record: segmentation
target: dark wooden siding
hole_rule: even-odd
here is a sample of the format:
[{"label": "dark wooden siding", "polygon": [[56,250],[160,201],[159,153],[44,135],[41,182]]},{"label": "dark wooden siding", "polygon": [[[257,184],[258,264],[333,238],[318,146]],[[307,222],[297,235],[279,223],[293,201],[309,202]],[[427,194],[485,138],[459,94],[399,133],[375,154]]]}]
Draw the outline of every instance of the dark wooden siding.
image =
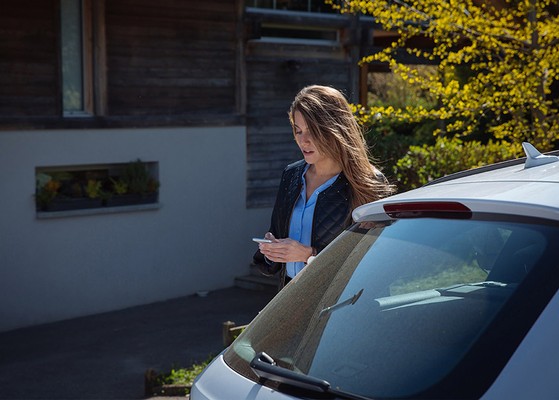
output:
[{"label": "dark wooden siding", "polygon": [[236,23],[235,2],[230,0],[183,1],[169,0],[111,0],[106,3],[108,89],[108,114],[113,116],[124,115],[164,115],[189,114],[203,111],[214,114],[218,119],[220,113],[235,113],[236,78]]},{"label": "dark wooden siding", "polygon": [[340,30],[341,40],[335,43],[325,42],[320,44],[307,41],[253,39],[247,41],[245,52],[246,71],[247,123],[247,207],[252,208],[273,206],[282,171],[289,163],[299,160],[302,156],[294,140],[287,113],[296,94],[305,86],[315,84],[332,86],[342,91],[353,101],[356,97],[356,88],[351,85],[357,69],[357,60],[353,60],[349,54],[350,47],[344,42],[345,28],[350,25],[347,19],[327,17],[323,19],[308,13],[301,13],[293,17],[284,13],[266,13],[253,10],[244,19],[257,22],[249,26],[249,33],[258,32],[258,23],[267,22],[297,26],[319,26],[323,24]]},{"label": "dark wooden siding", "polygon": [[51,0],[20,0],[16,1],[2,1],[0,8],[0,116],[20,117],[31,116],[43,116],[56,115],[60,110],[60,102],[58,86],[59,79],[58,72],[58,22],[56,1]]},{"label": "dark wooden siding", "polygon": [[[302,155],[295,143],[287,113],[292,101],[299,90],[310,84],[320,84],[333,86],[347,93],[348,89],[350,64],[342,60],[325,60],[298,58],[293,60],[287,53],[279,53],[284,57],[248,57],[247,62],[247,126],[248,138],[247,161],[247,207],[265,207],[273,205],[282,170],[288,163],[301,159]],[[269,49],[270,44],[264,45]]]},{"label": "dark wooden siding", "polygon": [[239,108],[238,52],[239,0],[93,0],[89,3],[94,11],[88,9],[88,15],[93,17],[93,42],[90,58],[96,62],[92,70],[95,77],[93,98],[96,106],[90,118],[63,118],[61,96],[59,0],[22,0],[1,2],[0,12],[0,129],[47,128],[83,128],[206,125],[213,126],[243,123],[244,114]]},{"label": "dark wooden siding", "polygon": [[[91,0],[92,32],[91,58],[95,63],[92,70],[94,92],[92,117],[64,118],[61,110],[59,0],[22,0],[2,3],[0,12],[0,129],[91,128],[247,124],[247,207],[267,207],[273,204],[282,169],[289,163],[302,157],[292,138],[287,111],[296,93],[307,84],[331,85],[345,92],[352,102],[357,100],[358,50],[363,46],[358,19],[346,16],[247,9],[243,11],[243,0]],[[269,40],[260,36],[277,26],[298,29],[337,32],[337,40]]]}]

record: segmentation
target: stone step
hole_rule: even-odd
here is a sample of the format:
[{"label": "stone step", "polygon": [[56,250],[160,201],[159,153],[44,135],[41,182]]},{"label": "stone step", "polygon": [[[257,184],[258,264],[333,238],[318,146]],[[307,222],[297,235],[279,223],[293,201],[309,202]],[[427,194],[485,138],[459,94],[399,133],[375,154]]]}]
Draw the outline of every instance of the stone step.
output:
[{"label": "stone step", "polygon": [[251,263],[249,275],[241,276],[235,278],[235,286],[245,289],[254,290],[276,292],[278,287],[278,282],[279,276],[268,277],[261,274],[258,269],[259,268],[252,264]]},{"label": "stone step", "polygon": [[250,275],[255,276],[261,277],[263,276],[265,277],[260,271],[257,265],[253,263],[251,263],[249,267],[249,271]]},{"label": "stone step", "polygon": [[251,275],[245,275],[247,276],[235,277],[235,286],[240,288],[252,290],[265,291],[276,292],[278,287],[278,282],[277,278],[271,278],[263,276],[259,277]]}]

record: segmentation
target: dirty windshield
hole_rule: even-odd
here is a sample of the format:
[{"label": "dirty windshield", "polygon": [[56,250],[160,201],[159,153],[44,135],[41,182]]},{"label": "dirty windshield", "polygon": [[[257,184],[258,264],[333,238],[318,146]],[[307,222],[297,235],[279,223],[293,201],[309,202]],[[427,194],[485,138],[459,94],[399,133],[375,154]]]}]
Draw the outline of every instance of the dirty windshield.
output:
[{"label": "dirty windshield", "polygon": [[[476,354],[499,347],[501,353],[507,345],[490,342],[499,339],[484,333],[492,323],[504,324],[498,329],[521,329],[518,322],[497,317],[517,291],[520,297],[525,292],[517,290],[532,270],[545,269],[551,252],[557,252],[549,244],[558,241],[557,227],[502,221],[486,216],[482,219],[461,220],[424,218],[355,224],[326,249],[278,294],[225,353],[225,361],[233,368],[250,379],[258,380],[248,364],[258,352],[265,352],[281,367],[327,381],[335,388],[368,397],[420,397],[441,394],[436,387],[452,380],[452,371],[467,371],[476,361]],[[281,391],[283,387],[275,381],[264,383]]]}]

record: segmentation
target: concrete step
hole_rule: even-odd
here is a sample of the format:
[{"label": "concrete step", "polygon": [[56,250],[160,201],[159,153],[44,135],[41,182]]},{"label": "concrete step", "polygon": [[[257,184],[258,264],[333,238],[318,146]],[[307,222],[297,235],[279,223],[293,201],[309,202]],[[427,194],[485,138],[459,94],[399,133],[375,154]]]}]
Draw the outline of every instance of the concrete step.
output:
[{"label": "concrete step", "polygon": [[263,276],[259,277],[251,275],[245,275],[247,276],[235,277],[235,286],[241,288],[251,290],[263,291],[276,292],[278,288],[278,279],[275,277],[272,278]]},{"label": "concrete step", "polygon": [[249,267],[249,269],[250,275],[254,276],[263,277],[261,276],[267,277],[261,273],[259,268],[256,264],[252,263],[251,263]]},{"label": "concrete step", "polygon": [[278,284],[279,274],[272,277],[268,277],[261,274],[258,269],[255,265],[251,264],[249,274],[244,276],[236,277],[235,280],[235,286],[240,288],[252,290],[264,291],[277,292]]}]

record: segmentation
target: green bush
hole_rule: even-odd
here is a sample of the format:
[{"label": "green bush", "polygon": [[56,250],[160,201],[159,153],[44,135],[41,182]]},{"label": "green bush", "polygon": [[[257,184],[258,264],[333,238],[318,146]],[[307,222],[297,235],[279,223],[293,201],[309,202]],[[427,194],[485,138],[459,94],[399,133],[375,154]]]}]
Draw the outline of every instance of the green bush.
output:
[{"label": "green bush", "polygon": [[365,138],[372,154],[374,164],[380,168],[390,182],[396,183],[395,170],[396,164],[398,160],[405,156],[411,146],[417,146],[425,144],[435,144],[435,139],[432,132],[436,129],[434,121],[428,121],[417,124],[408,124],[404,123],[380,121],[372,126],[366,128]]},{"label": "green bush", "polygon": [[[199,363],[196,363],[187,368],[173,368],[169,371],[160,375],[158,378],[158,384],[180,385],[184,385],[191,386],[194,380],[207,366],[211,362],[215,356],[210,354],[207,359]],[[189,394],[191,389],[187,388],[185,394]]]},{"label": "green bush", "polygon": [[121,178],[122,184],[126,186],[129,193],[141,194],[152,193],[156,192],[159,187],[159,182],[150,175],[147,164],[143,163],[139,158],[137,160],[128,164],[125,169]]},{"label": "green bush", "polygon": [[504,142],[498,142],[490,141],[486,144],[476,141],[464,142],[457,138],[438,137],[434,145],[410,146],[406,155],[398,160],[394,168],[394,174],[399,190],[403,191],[419,187],[435,179],[452,173],[514,158],[521,154],[521,146]]}]

